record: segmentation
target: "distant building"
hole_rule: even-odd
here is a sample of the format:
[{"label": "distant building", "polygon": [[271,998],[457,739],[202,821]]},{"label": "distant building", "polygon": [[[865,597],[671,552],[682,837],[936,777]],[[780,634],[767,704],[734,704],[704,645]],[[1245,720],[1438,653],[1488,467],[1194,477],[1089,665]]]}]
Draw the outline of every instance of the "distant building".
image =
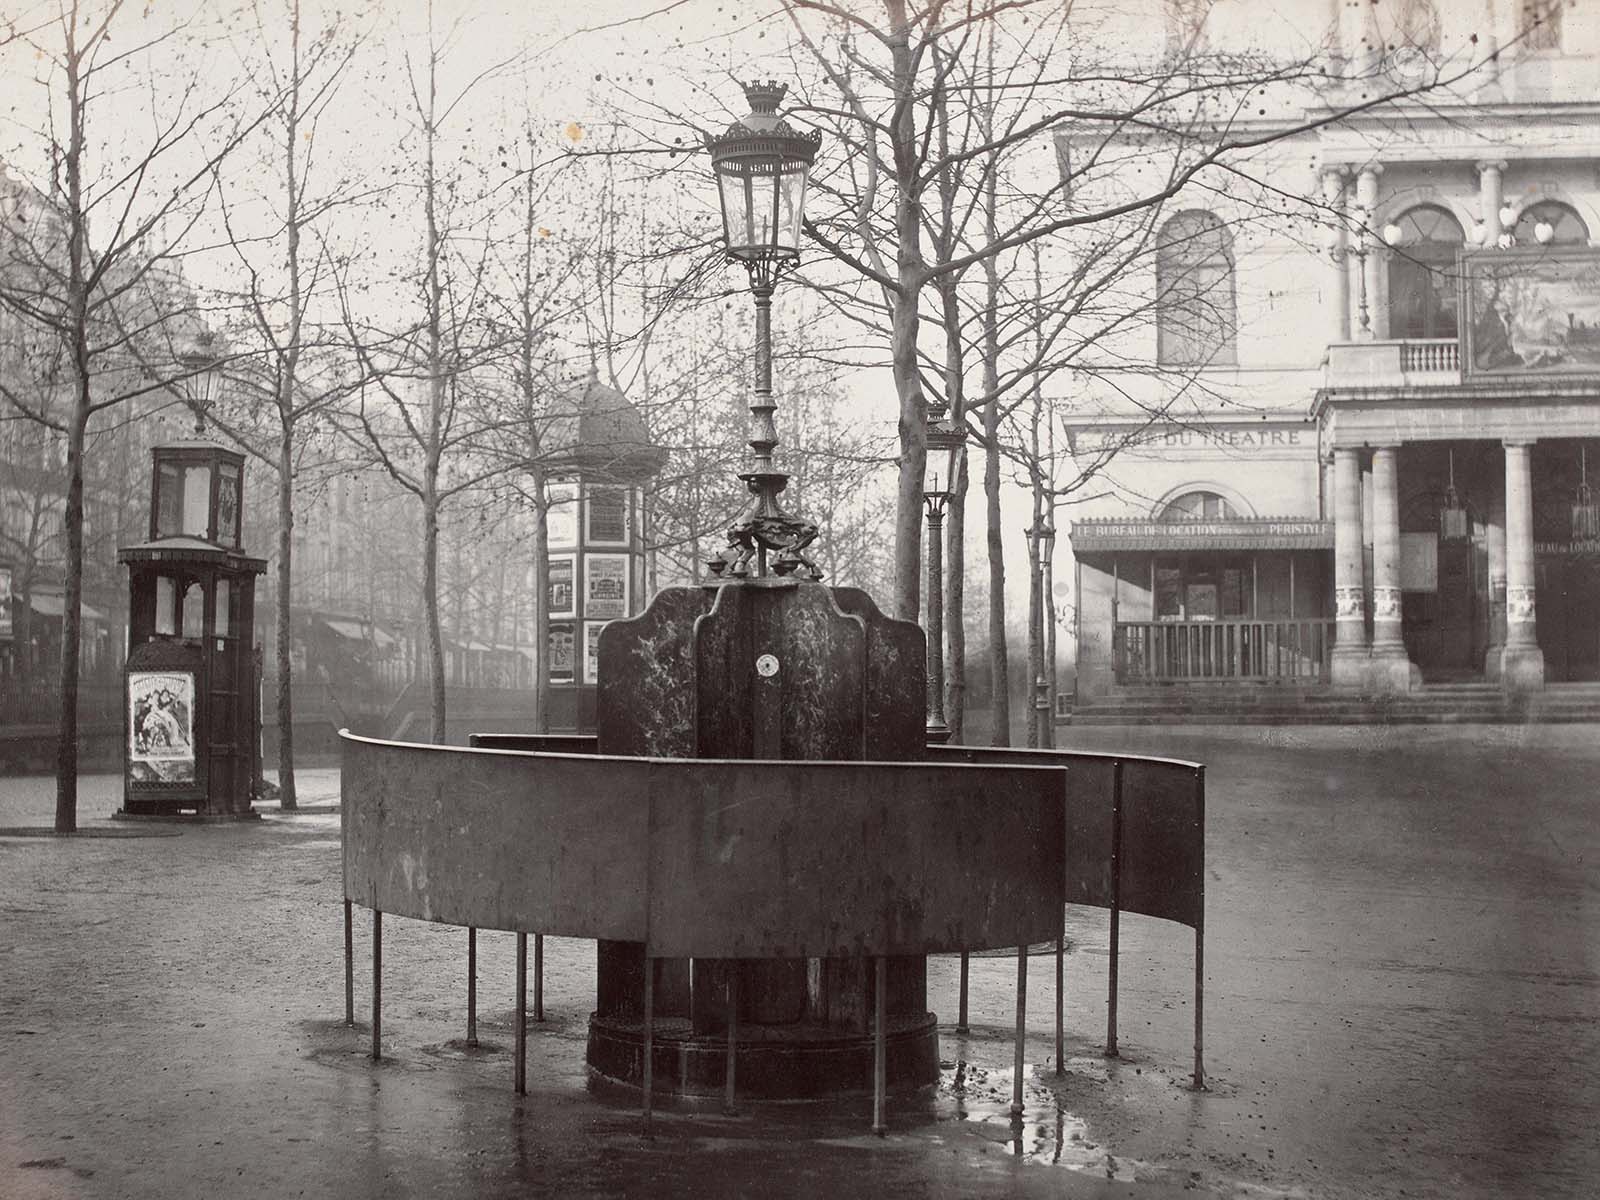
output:
[{"label": "distant building", "polygon": [[[1600,13],[1591,5],[1406,1],[1397,5],[1328,6],[1314,15],[1343,21],[1329,64],[1361,61],[1375,43],[1444,60],[1479,40],[1504,47],[1498,62],[1446,93],[1345,119],[1274,145],[1253,164],[1269,186],[1305,198],[1310,220],[1266,230],[1233,207],[1225,187],[1192,188],[1165,212],[1148,284],[1158,304],[1141,359],[1184,375],[1181,400],[1161,394],[1179,385],[1143,375],[1067,422],[1078,465],[1102,463],[1105,497],[1075,510],[1069,537],[1076,568],[1077,703],[1082,707],[1139,689],[1285,685],[1378,694],[1409,694],[1431,683],[1478,681],[1521,692],[1558,682],[1600,680],[1600,513],[1589,471],[1600,472],[1600,47]],[[1278,3],[1238,0],[1227,5],[1175,6],[1184,13],[1277,13]]]}]

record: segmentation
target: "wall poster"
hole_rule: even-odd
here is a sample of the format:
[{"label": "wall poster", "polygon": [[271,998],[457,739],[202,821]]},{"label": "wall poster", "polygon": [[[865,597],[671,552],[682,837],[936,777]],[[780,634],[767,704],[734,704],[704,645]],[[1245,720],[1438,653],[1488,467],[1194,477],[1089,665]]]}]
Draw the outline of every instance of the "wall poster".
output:
[{"label": "wall poster", "polygon": [[13,618],[11,609],[12,593],[12,568],[7,565],[0,565],[0,640],[11,640],[14,636]]},{"label": "wall poster", "polygon": [[584,561],[585,588],[583,606],[583,614],[586,619],[606,620],[627,617],[628,613],[629,556],[625,554],[588,554]]},{"label": "wall poster", "polygon": [[129,775],[132,782],[193,782],[196,776],[193,715],[194,711],[195,676],[187,672],[130,671],[128,678],[129,727]]},{"label": "wall poster", "polygon": [[551,625],[549,632],[549,679],[553,682],[569,683],[574,681],[575,662],[575,637],[574,628],[571,624]]},{"label": "wall poster", "polygon": [[548,581],[548,612],[551,617],[572,617],[576,615],[575,602],[575,557],[571,555],[550,558]]},{"label": "wall poster", "polygon": [[576,483],[565,481],[548,484],[547,490],[550,506],[547,512],[547,545],[551,548],[572,548],[578,545],[578,491]]},{"label": "wall poster", "polygon": [[607,622],[603,621],[586,621],[584,625],[585,647],[584,682],[588,684],[598,683],[598,645],[601,631]]}]

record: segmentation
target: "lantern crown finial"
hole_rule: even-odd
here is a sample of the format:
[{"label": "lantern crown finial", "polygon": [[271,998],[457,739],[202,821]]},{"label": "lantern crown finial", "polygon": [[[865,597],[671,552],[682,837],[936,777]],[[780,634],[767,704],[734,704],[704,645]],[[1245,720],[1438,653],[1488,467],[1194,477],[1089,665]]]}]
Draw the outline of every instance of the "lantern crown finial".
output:
[{"label": "lantern crown finial", "polygon": [[776,119],[778,108],[787,92],[787,85],[774,80],[748,82],[742,85],[747,99],[751,107],[751,115],[758,118],[765,117]]}]

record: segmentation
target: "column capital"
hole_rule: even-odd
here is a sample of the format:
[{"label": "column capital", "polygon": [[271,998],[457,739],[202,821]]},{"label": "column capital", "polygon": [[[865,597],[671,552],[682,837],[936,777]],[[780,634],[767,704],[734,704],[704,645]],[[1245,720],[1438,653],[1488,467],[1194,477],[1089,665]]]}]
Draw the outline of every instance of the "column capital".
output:
[{"label": "column capital", "polygon": [[1506,160],[1485,159],[1477,162],[1476,167],[1480,174],[1491,171],[1502,173],[1506,171],[1509,165]]},{"label": "column capital", "polygon": [[1501,441],[1504,449],[1522,449],[1530,447],[1538,441],[1537,437],[1517,435],[1519,436],[1502,437]]}]

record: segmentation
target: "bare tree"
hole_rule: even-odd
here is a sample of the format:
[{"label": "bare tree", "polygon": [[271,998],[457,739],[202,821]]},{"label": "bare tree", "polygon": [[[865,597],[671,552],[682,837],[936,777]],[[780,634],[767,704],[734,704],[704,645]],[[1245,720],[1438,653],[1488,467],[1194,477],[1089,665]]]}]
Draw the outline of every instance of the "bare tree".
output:
[{"label": "bare tree", "polygon": [[[243,315],[236,343],[251,350],[254,370],[237,372],[252,402],[229,430],[275,472],[277,515],[275,569],[275,703],[278,734],[278,789],[282,808],[297,808],[294,762],[291,611],[296,480],[307,443],[305,432],[319,414],[346,395],[349,387],[330,363],[337,353],[327,330],[312,326],[312,308],[320,293],[331,289],[335,254],[321,234],[329,215],[365,194],[363,186],[346,177],[321,190],[311,188],[319,166],[316,133],[356,53],[360,40],[345,33],[337,19],[307,37],[300,0],[284,0],[281,13],[267,14],[259,1],[253,6],[255,62],[266,91],[282,98],[270,124],[272,151],[261,165],[278,175],[281,185],[271,227],[251,230],[239,226],[223,179],[223,220],[244,286],[234,299]],[[287,48],[281,61],[273,55],[281,20],[288,28]],[[253,418],[269,416],[264,428]],[[316,370],[306,371],[308,356]]]},{"label": "bare tree", "polygon": [[[50,94],[49,115],[36,137],[49,182],[34,185],[32,211],[8,233],[0,277],[0,304],[43,339],[62,347],[66,396],[35,392],[19,380],[0,381],[0,397],[12,410],[57,432],[65,439],[64,566],[55,828],[70,833],[77,825],[78,677],[82,624],[85,460],[91,421],[128,400],[181,389],[191,372],[177,363],[176,347],[204,321],[176,266],[185,239],[210,203],[215,169],[264,118],[240,113],[238,86],[211,88],[203,68],[176,79],[153,65],[190,32],[180,24],[142,38],[122,16],[123,0],[93,6],[62,0],[52,20],[21,37],[10,50],[34,52]],[[123,106],[139,106],[144,121],[123,121]]]}]

